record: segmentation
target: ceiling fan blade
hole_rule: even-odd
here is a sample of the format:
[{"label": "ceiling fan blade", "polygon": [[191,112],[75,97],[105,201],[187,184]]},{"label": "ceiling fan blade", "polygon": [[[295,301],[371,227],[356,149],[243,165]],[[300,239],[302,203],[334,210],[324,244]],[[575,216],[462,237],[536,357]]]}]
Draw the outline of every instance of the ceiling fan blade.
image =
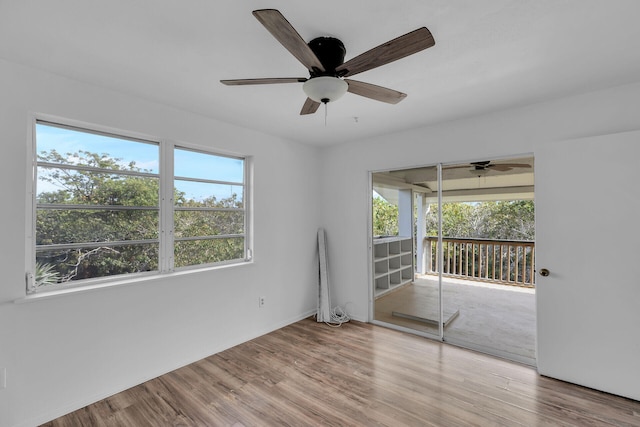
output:
[{"label": "ceiling fan blade", "polygon": [[486,166],[486,167],[494,169],[500,171],[506,171],[510,170],[514,168],[531,168],[531,165],[524,163],[525,164],[517,163],[498,163],[494,164],[490,164]]},{"label": "ceiling fan blade", "polygon": [[220,82],[226,85],[251,85],[270,84],[293,83],[301,83],[305,82],[308,78],[299,77],[301,78],[262,78],[242,79],[220,80]]},{"label": "ceiling fan blade", "polygon": [[405,93],[368,83],[349,79],[344,79],[348,84],[348,92],[375,100],[392,104],[396,104],[408,96]]},{"label": "ceiling fan blade", "polygon": [[315,54],[294,28],[278,10],[274,9],[262,9],[253,11],[253,14],[272,35],[293,55],[309,70],[317,69],[323,73],[325,70],[322,64]]},{"label": "ceiling fan blade", "polygon": [[488,169],[486,168],[494,169],[498,171],[508,171],[514,168],[531,168],[531,165],[524,163],[492,163],[489,161],[481,161],[477,162],[472,162],[465,165],[461,165],[443,166],[444,169],[470,168],[472,169],[479,170]]},{"label": "ceiling fan blade", "polygon": [[431,47],[436,43],[431,33],[425,26],[378,46],[360,55],[355,57],[336,68],[337,73],[345,77],[354,75],[389,63]]},{"label": "ceiling fan blade", "polygon": [[500,166],[505,166],[513,168],[531,168],[531,165],[526,163],[494,163],[496,164],[492,164],[488,165],[491,167]]},{"label": "ceiling fan blade", "polygon": [[488,165],[484,168],[487,169],[492,169],[498,171],[504,172],[507,171],[514,169],[513,168],[507,165],[499,164],[495,164],[497,165]]},{"label": "ceiling fan blade", "polygon": [[313,99],[307,98],[301,110],[300,115],[304,115],[311,114],[315,113],[318,109],[320,105],[320,103],[312,100]]},{"label": "ceiling fan blade", "polygon": [[467,164],[465,165],[443,165],[442,169],[454,169],[463,168],[470,169],[468,168],[475,166],[473,165]]}]

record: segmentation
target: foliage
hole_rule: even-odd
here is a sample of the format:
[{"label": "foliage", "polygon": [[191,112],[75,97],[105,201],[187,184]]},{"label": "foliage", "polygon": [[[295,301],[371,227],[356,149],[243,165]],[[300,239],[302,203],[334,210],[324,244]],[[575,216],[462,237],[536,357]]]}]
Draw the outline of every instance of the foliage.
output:
[{"label": "foliage", "polygon": [[[516,200],[512,201],[494,201],[475,203],[443,203],[443,237],[460,238],[475,238],[495,240],[524,240],[531,241],[535,240],[534,202],[527,200]],[[475,276],[486,274],[491,278],[494,274],[493,269],[498,267],[490,262],[484,266],[481,261],[480,248],[473,245],[465,245],[456,249],[452,246],[446,246],[445,260],[449,260],[448,270],[455,265],[461,265],[463,259],[469,257],[476,258],[477,262],[472,263],[470,275]],[[515,250],[507,253],[501,252],[498,256],[498,264],[510,265],[510,268],[505,267],[503,280],[517,280],[530,281],[530,269],[526,270],[524,278],[518,278],[521,269],[516,269],[515,265],[531,265],[533,253]],[[426,219],[427,225],[427,235],[437,237],[438,205],[432,205]],[[436,250],[432,250],[432,264],[435,265]],[[496,247],[491,247],[485,250],[496,251]],[[508,270],[511,276],[506,278]]]},{"label": "foliage", "polygon": [[[470,203],[443,203],[443,237],[458,238],[471,238],[509,240],[535,240],[534,202],[526,200],[515,200],[513,201],[497,201]],[[375,197],[373,201],[373,221],[374,235],[397,235],[398,208],[382,199]],[[478,262],[472,263],[470,275],[480,275],[483,268],[488,270],[488,275],[493,276],[494,264],[484,265],[480,262],[479,247],[472,245],[465,245],[455,250],[450,246],[446,246],[447,253],[445,258],[450,263],[449,270],[462,262],[461,258],[470,257],[478,257]],[[510,271],[512,276],[503,280],[517,280],[520,269],[516,270],[515,265],[531,264],[533,255],[531,251],[524,252],[522,250],[498,255],[499,263],[512,266],[510,269],[505,267],[504,272]],[[426,236],[438,236],[438,204],[431,204],[426,216]],[[437,253],[434,245],[431,262],[434,267]],[[530,270],[526,270],[524,280],[529,281]]]},{"label": "foliage", "polygon": [[[240,234],[244,233],[244,212],[239,210],[221,211],[197,211],[177,211],[174,217],[175,237],[215,236]],[[197,264],[210,263],[242,258],[244,253],[244,238],[240,237],[228,238],[193,240],[175,243],[175,266],[180,267],[194,264],[195,259]],[[189,200],[182,200],[179,204],[183,207],[191,207],[196,208],[204,206],[220,208],[241,208],[243,203],[236,199],[238,195],[234,194],[230,197],[219,201],[213,196],[206,198],[201,201]]]},{"label": "foliage", "polygon": [[398,207],[388,202],[380,197],[373,197],[373,236],[393,236],[398,234]]},{"label": "foliage", "polygon": [[36,262],[35,269],[35,287],[45,286],[59,282],[59,272],[55,270],[55,266],[51,264],[44,264],[40,262]]},{"label": "foliage", "polygon": [[[469,236],[476,227],[476,219],[473,214],[474,208],[472,205],[465,203],[452,203],[444,205],[443,216],[443,236]],[[428,214],[426,215],[427,235],[437,235],[438,225],[438,209],[437,205],[431,205]]]},{"label": "foliage", "polygon": [[[535,240],[535,221],[534,202],[529,200],[514,200],[512,201],[495,201],[471,203],[443,203],[443,237],[449,237],[518,240]],[[373,197],[373,235],[397,235],[398,229],[398,207],[379,197]],[[432,204],[426,216],[426,233],[430,236],[436,236],[438,227],[438,204]]]},{"label": "foliage", "polygon": [[[535,240],[535,221],[534,202],[529,200],[516,200],[514,201],[494,201],[475,203],[443,203],[443,237],[519,240]],[[427,226],[427,235],[437,236],[438,206],[432,205],[426,218]]]},{"label": "foliage", "polygon": [[[36,217],[36,245],[76,243],[91,243],[88,247],[37,251],[37,263],[41,266],[55,266],[55,272],[49,267],[46,283],[59,282],[137,272],[157,270],[159,265],[159,209],[159,182],[157,177],[136,166],[135,161],[124,165],[121,160],[107,155],[81,151],[64,155],[52,150],[38,155],[38,161],[59,164],[59,168],[39,168],[39,181],[50,183],[55,190],[38,193],[37,204],[55,204],[56,208],[38,209]],[[203,200],[187,200],[184,193],[176,191],[174,197],[177,206],[195,209],[177,211],[174,217],[175,237],[199,237],[223,234],[242,234],[244,230],[244,216],[242,211],[215,211],[197,210],[204,207],[225,208],[242,208],[242,203],[235,194],[227,199],[218,200],[213,196]],[[243,238],[230,239],[198,239],[176,245],[176,266],[200,264],[242,258],[244,246]],[[114,246],[106,243],[130,240],[151,242]],[[70,164],[84,168],[80,170],[62,167]],[[137,172],[143,175],[132,175],[125,172]],[[114,209],[97,209],[108,205]],[[192,248],[181,252],[177,248]],[[63,205],[71,205],[68,210]]]}]

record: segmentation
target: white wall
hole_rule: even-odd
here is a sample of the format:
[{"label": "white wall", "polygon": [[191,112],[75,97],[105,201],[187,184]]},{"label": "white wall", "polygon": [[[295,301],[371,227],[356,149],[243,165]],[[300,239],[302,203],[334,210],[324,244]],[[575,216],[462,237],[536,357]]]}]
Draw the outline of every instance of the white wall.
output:
[{"label": "white wall", "polygon": [[[0,303],[0,367],[7,367],[7,388],[0,390],[0,426],[35,425],[186,364],[305,317],[315,311],[317,290],[316,232],[319,221],[317,194],[319,190],[318,150],[310,147],[244,129],[0,60],[0,142],[2,149],[0,180],[3,198]],[[23,304],[14,304],[13,300],[24,296],[26,166],[28,113],[33,111],[254,156],[254,264],[156,279],[131,285],[91,291]],[[258,296],[266,296],[266,307],[258,308]]]},{"label": "white wall", "polygon": [[[330,279],[333,286],[334,303],[346,306],[353,318],[365,321],[369,319],[369,294],[368,205],[370,201],[368,171],[418,166],[446,162],[470,161],[529,153],[533,153],[545,143],[595,135],[603,135],[640,129],[640,84],[633,84],[529,106],[408,131],[332,147],[323,151],[322,190],[322,217],[330,245]],[[624,330],[616,330],[613,325],[611,333],[616,334],[616,340],[640,339],[637,335]],[[630,314],[634,321],[627,324],[640,324],[640,310]],[[539,312],[543,316],[548,302],[538,300]],[[614,386],[606,391],[624,395],[624,390]],[[608,292],[616,292],[617,283],[608,283]],[[637,377],[637,366],[627,366],[631,374],[634,369]],[[603,319],[608,318],[607,313],[600,313]],[[580,154],[576,152],[576,160],[580,161]],[[597,337],[592,338],[597,346]]]},{"label": "white wall", "polygon": [[[7,367],[7,388],[0,391],[0,426],[35,425],[133,385],[306,316],[315,310],[317,270],[315,250],[317,226],[326,227],[333,299],[357,319],[368,320],[368,171],[529,153],[549,141],[640,129],[640,83],[497,113],[319,150],[38,71],[0,61],[0,141],[3,156],[0,177],[4,206],[2,210],[2,245],[0,295],[0,367]],[[254,264],[155,280],[17,305],[11,301],[24,295],[26,148],[27,121],[30,110],[255,156],[255,260]],[[265,294],[268,306],[259,310],[256,298]],[[284,194],[294,206],[276,203]]]}]

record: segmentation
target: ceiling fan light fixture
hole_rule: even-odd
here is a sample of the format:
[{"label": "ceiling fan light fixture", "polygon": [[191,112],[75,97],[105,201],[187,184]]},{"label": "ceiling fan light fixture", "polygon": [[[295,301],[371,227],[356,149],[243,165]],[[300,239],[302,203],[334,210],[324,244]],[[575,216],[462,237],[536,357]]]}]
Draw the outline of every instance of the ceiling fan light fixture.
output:
[{"label": "ceiling fan light fixture", "polygon": [[321,76],[317,77],[314,77],[306,81],[303,85],[303,90],[308,97],[314,101],[324,103],[335,101],[344,95],[348,89],[348,84],[341,78],[329,76]]}]

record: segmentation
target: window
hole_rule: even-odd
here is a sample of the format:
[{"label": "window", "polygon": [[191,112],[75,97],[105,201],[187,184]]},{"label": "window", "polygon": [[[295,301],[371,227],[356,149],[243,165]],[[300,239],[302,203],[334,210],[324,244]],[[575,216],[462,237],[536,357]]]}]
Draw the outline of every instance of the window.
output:
[{"label": "window", "polygon": [[124,275],[162,273],[180,269],[248,261],[246,184],[246,159],[216,154],[159,140],[155,141],[114,134],[37,119],[34,134],[34,208],[31,251],[27,288],[29,293],[69,286],[80,285]]},{"label": "window", "polygon": [[174,213],[174,258],[176,267],[219,262],[244,258],[245,245],[244,174],[244,159],[225,157],[175,147],[174,154],[174,184],[175,190]]}]

